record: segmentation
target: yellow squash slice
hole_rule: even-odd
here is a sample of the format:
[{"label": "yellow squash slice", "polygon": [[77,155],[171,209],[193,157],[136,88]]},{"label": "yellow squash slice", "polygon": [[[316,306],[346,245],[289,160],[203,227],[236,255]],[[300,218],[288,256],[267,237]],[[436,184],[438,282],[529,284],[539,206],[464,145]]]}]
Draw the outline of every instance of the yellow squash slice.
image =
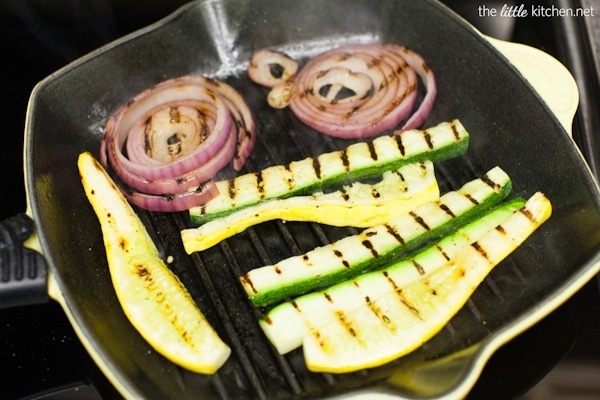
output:
[{"label": "yellow squash slice", "polygon": [[439,191],[432,161],[426,161],[404,165],[396,171],[388,171],[384,173],[382,180],[374,184],[367,184],[359,182],[330,193],[319,193],[309,196],[295,196],[283,199],[278,198],[259,203],[253,206],[243,208],[226,216],[209,221],[197,228],[183,229],[181,235],[187,254],[206,249],[229,237],[241,232],[249,227],[266,221],[278,219],[286,221],[307,221],[337,226],[350,226],[364,228],[382,224],[422,204],[439,198]]},{"label": "yellow squash slice", "polygon": [[159,353],[176,364],[195,372],[207,374],[213,374],[223,365],[230,355],[231,350],[221,339],[199,309],[182,283],[170,270],[160,257],[156,247],[141,221],[99,162],[87,151],[79,156],[78,163],[81,179],[86,194],[101,224],[110,274],[119,301],[129,321],[147,342]]},{"label": "yellow squash slice", "polygon": [[414,350],[442,329],[446,324],[463,306],[478,286],[495,266],[533,233],[551,215],[551,204],[543,194],[538,192],[529,199],[525,206],[504,222],[475,242],[463,248],[445,265],[427,274],[422,278],[382,294],[363,297],[363,306],[350,310],[339,309],[336,319],[314,330],[304,337],[303,350],[307,367],[313,371],[343,373],[377,366],[388,362]]}]

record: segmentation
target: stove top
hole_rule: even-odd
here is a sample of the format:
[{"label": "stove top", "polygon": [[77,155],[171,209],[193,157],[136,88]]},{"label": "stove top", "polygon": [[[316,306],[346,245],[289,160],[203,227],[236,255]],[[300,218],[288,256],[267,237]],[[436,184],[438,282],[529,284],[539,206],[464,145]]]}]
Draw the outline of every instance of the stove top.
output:
[{"label": "stove top", "polygon": [[[110,41],[158,20],[188,2],[184,0],[161,1],[157,0],[93,0],[79,3],[66,0],[54,0],[52,4],[38,0],[4,0],[0,5],[1,52],[5,59],[0,65],[3,86],[0,116],[6,142],[1,148],[0,166],[9,174],[0,193],[0,218],[5,219],[25,210],[22,164],[23,133],[27,102],[32,89],[37,82],[74,59]],[[531,329],[503,347],[491,359],[470,395],[472,399],[487,398],[511,399],[595,398],[600,395],[600,383],[588,377],[600,374],[600,302],[597,280],[593,280],[568,302]],[[94,364],[80,343],[60,307],[52,302],[46,304],[0,310],[0,363],[2,370],[0,381],[6,399],[119,399],[119,395]],[[600,170],[597,134],[600,130],[598,86],[600,52],[600,5],[597,0],[563,1],[538,1],[537,6],[564,9],[586,8],[597,12],[598,16],[576,17],[521,15],[501,16],[503,8],[519,4],[514,2],[448,0],[444,2],[484,32],[492,36],[531,45],[552,54],[568,66],[580,85],[581,104],[574,123],[574,137],[597,177]],[[495,16],[485,10],[497,10]]]}]

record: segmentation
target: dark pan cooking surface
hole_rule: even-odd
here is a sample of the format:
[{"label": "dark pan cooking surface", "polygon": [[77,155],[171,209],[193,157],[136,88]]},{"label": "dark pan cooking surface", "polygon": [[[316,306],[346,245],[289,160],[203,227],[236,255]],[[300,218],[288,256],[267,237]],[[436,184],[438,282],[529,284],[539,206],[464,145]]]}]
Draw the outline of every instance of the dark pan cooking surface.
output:
[{"label": "dark pan cooking surface", "polygon": [[[597,272],[600,217],[597,187],[570,139],[542,101],[509,63],[471,29],[442,6],[432,1],[285,1],[211,1],[194,3],[169,19],[88,55],[43,81],[34,92],[27,124],[27,186],[42,245],[73,321],[91,353],[117,387],[132,395],[151,398],[256,399],[315,398],[367,390],[413,397],[437,396],[453,389],[467,391],[492,350],[551,311]],[[83,193],[76,168],[77,155],[86,149],[97,153],[102,127],[109,115],[136,93],[164,79],[192,73],[202,73],[226,80],[242,93],[255,113],[259,135],[257,146],[245,170],[250,171],[339,148],[349,143],[319,134],[300,124],[287,110],[272,111],[265,103],[266,92],[248,81],[243,69],[252,52],[263,47],[284,50],[296,57],[308,57],[329,48],[352,41],[387,41],[401,43],[421,53],[437,75],[439,96],[426,126],[459,117],[473,137],[466,156],[436,165],[442,191],[450,190],[499,164],[515,182],[513,196],[528,197],[538,190],[545,192],[555,206],[552,218],[518,251],[494,270],[448,327],[414,353],[382,367],[357,373],[338,375],[308,373],[300,349],[282,357],[269,345],[256,321],[262,310],[253,309],[237,282],[237,276],[254,267],[269,264],[345,236],[355,230],[313,224],[272,221],[250,229],[209,250],[188,257],[183,250],[178,231],[189,225],[187,215],[139,212],[164,256],[174,256],[173,268],[215,328],[234,351],[230,359],[214,377],[203,376],[178,368],[154,352],[128,323],[116,299],[108,273],[99,224]],[[232,176],[232,170],[223,170],[222,177]]]}]

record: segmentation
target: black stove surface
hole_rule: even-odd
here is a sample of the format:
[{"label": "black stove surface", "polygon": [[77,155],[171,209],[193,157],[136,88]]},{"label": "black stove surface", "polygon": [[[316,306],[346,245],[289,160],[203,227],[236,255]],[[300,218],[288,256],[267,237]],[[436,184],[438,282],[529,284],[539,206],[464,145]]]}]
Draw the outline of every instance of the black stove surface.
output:
[{"label": "black stove surface", "polygon": [[[26,210],[22,168],[23,134],[27,102],[32,89],[37,82],[74,59],[114,39],[156,21],[188,1],[182,0],[161,1],[157,0],[90,0],[86,1],[58,0],[47,2],[40,0],[3,0],[0,4],[1,61],[2,82],[0,118],[5,144],[0,147],[0,165],[6,176],[0,196],[0,219],[4,219]],[[506,345],[492,357],[469,397],[473,399],[600,399],[600,300],[597,281],[593,280],[568,302],[535,326]],[[46,304],[0,310],[0,382],[4,399],[42,398],[47,399],[116,399],[120,398],[87,354],[58,304],[51,302]],[[531,45],[554,55],[566,64],[580,82],[581,106],[574,124],[574,137],[596,173],[596,140],[590,132],[598,134],[598,85],[595,52],[600,46],[600,4],[596,1],[538,1],[537,5],[562,7],[597,7],[597,16],[574,20],[558,17],[493,17],[480,11],[482,6],[499,10],[515,2],[448,0],[444,2],[484,32],[497,37]]]}]

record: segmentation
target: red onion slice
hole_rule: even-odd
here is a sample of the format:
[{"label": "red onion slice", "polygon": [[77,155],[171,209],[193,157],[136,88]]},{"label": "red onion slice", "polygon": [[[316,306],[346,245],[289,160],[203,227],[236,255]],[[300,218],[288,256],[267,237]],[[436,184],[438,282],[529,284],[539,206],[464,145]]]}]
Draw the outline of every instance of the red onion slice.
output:
[{"label": "red onion slice", "polygon": [[252,115],[242,98],[232,87],[222,82],[199,76],[185,76],[165,81],[140,93],[119,109],[107,122],[101,148],[101,161],[113,170],[128,188],[124,190],[131,202],[149,210],[160,211],[175,211],[204,204],[216,195],[217,189],[211,181],[220,170],[233,160],[234,168],[240,169],[252,150],[255,140],[255,127]]},{"label": "red onion slice", "polygon": [[287,55],[281,52],[273,51],[267,49],[263,49],[253,53],[247,69],[250,79],[259,84],[271,88],[289,80],[298,72],[298,63]]},{"label": "red onion slice", "polygon": [[[281,108],[289,106],[292,111],[302,122],[318,131],[337,137],[348,138],[360,138],[376,135],[386,130],[398,128],[403,121],[402,129],[409,129],[420,125],[429,115],[437,93],[434,74],[420,55],[402,46],[394,44],[355,44],[333,49],[313,58],[290,80],[270,86],[258,78],[255,82],[272,88],[267,100],[272,107]],[[259,56],[253,57],[248,70],[249,78],[254,79],[257,70],[265,70],[265,66],[259,65],[260,60],[270,61],[272,56],[260,51]],[[418,78],[422,81],[426,91],[423,99],[416,110]]]},{"label": "red onion slice", "polygon": [[230,111],[233,119],[233,122],[237,128],[237,140],[236,153],[232,163],[234,168],[237,172],[242,168],[255,145],[256,139],[256,125],[252,114],[241,95],[232,87],[222,82],[215,80],[208,80],[207,84],[224,100]]},{"label": "red onion slice", "polygon": [[407,48],[393,44],[387,44],[386,46],[396,52],[400,52],[402,56],[407,62],[417,73],[421,78],[427,91],[419,107],[405,123],[401,128],[401,130],[407,130],[419,127],[426,119],[430,113],[437,95],[437,86],[435,76],[433,72],[422,57],[417,53]]},{"label": "red onion slice", "polygon": [[188,191],[173,195],[154,195],[138,192],[124,193],[129,202],[149,211],[162,212],[175,212],[187,210],[199,204],[205,204],[213,198],[218,195],[218,190],[214,182],[210,181],[203,184],[193,191]]}]

